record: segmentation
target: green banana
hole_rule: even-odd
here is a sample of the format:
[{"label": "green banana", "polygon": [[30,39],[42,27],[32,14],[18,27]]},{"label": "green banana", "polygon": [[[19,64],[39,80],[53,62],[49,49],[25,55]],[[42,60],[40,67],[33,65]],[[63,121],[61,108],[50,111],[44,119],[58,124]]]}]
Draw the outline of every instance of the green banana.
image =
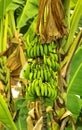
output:
[{"label": "green banana", "polygon": [[47,96],[47,85],[48,84],[44,83],[45,92],[45,96]]},{"label": "green banana", "polygon": [[45,54],[44,53],[43,59],[45,66],[47,63],[47,59]]},{"label": "green banana", "polygon": [[52,47],[50,43],[48,46],[49,53],[52,52]]},{"label": "green banana", "polygon": [[51,76],[51,75],[50,71],[47,71],[48,80],[50,80]]},{"label": "green banana", "polygon": [[55,95],[55,91],[51,86],[52,95],[51,93],[51,97],[52,99]]},{"label": "green banana", "polygon": [[40,53],[42,57],[44,53],[43,49],[43,46],[44,45],[40,44]]},{"label": "green banana", "polygon": [[57,96],[56,91],[53,89],[51,89],[52,93],[51,98],[53,100],[55,100]]},{"label": "green banana", "polygon": [[35,91],[37,96],[41,96],[41,94],[39,85],[39,81],[40,80],[36,79],[35,84]]},{"label": "green banana", "polygon": [[35,95],[35,87],[34,89],[35,85],[35,79],[32,83],[31,91],[32,95]]},{"label": "green banana", "polygon": [[30,72],[29,76],[29,80],[32,81],[33,79],[33,72]]},{"label": "green banana", "polygon": [[44,68],[43,72],[44,70],[44,77],[45,81],[48,81],[47,72],[46,68]]},{"label": "green banana", "polygon": [[50,58],[54,60],[54,54],[52,53],[50,53]]},{"label": "green banana", "polygon": [[36,79],[37,77],[37,70],[35,68],[34,71],[33,79]]},{"label": "green banana", "polygon": [[52,95],[51,86],[48,82],[47,84],[47,88],[48,92],[46,93],[48,93],[48,97],[51,98]]},{"label": "green banana", "polygon": [[31,69],[32,71],[35,67],[36,69],[36,61],[33,61],[31,65]]},{"label": "green banana", "polygon": [[39,85],[38,80],[39,79],[35,79],[35,87]]},{"label": "green banana", "polygon": [[45,91],[44,84],[42,84],[41,89],[41,95],[44,96],[45,96]]},{"label": "green banana", "polygon": [[41,71],[39,69],[37,72],[37,78],[38,80],[41,76]]},{"label": "green banana", "polygon": [[52,65],[51,61],[48,57],[47,59],[47,64],[50,68]]},{"label": "green banana", "polygon": [[34,57],[38,56],[37,55],[37,45],[35,43],[34,48]]},{"label": "green banana", "polygon": [[40,97],[41,97],[41,89],[38,85],[35,89],[36,93],[37,96]]},{"label": "green banana", "polygon": [[49,86],[47,88],[47,97],[50,98],[51,96],[51,90]]},{"label": "green banana", "polygon": [[43,82],[44,80],[44,75],[43,68],[41,68],[41,78]]},{"label": "green banana", "polygon": [[46,44],[44,44],[44,52],[47,56],[48,52],[48,49]]},{"label": "green banana", "polygon": [[40,51],[39,44],[37,44],[37,57],[40,56]]}]

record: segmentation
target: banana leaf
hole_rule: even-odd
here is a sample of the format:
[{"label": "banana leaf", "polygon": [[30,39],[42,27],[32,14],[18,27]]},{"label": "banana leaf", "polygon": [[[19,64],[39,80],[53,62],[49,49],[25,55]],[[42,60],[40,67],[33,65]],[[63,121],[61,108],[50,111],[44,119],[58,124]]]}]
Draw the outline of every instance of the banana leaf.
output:
[{"label": "banana leaf", "polygon": [[38,13],[38,4],[37,0],[27,0],[26,5],[25,5],[21,15],[18,17],[17,23],[17,27],[20,28],[24,26],[25,24],[26,26],[26,22],[30,19],[37,15]]},{"label": "banana leaf", "polygon": [[8,109],[7,104],[6,104],[4,99],[3,98],[1,94],[0,95],[0,121],[8,128],[10,129],[8,130],[17,130],[17,129],[14,123],[11,115]]},{"label": "banana leaf", "polygon": [[68,85],[67,96],[67,104],[66,104],[68,109],[73,113],[73,114],[78,116],[82,107],[82,98],[81,100],[82,94],[82,47],[79,47],[79,48],[76,52],[73,58],[70,69],[70,76]]}]

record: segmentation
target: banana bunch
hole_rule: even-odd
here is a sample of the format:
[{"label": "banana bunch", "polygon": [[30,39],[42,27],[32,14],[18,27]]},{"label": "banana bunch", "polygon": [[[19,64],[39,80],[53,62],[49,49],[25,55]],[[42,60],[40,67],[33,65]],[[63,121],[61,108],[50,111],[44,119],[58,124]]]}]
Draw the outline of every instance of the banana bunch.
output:
[{"label": "banana bunch", "polygon": [[48,49],[47,44],[44,45],[39,43],[35,43],[34,46],[31,46],[27,48],[27,56],[30,58],[42,57],[44,54],[48,55]]},{"label": "banana bunch", "polygon": [[53,85],[51,85],[51,84],[46,82],[42,82],[42,80],[40,79],[36,79],[34,80],[33,81],[33,82],[29,84],[27,95],[27,97],[31,97],[30,96],[35,98],[38,97],[42,97],[51,98],[49,99],[54,100],[57,96],[57,87]]},{"label": "banana bunch", "polygon": [[[41,43],[37,40],[35,43],[33,42],[29,45],[27,47],[27,56],[30,58],[43,57],[44,53],[45,55],[49,55],[50,52],[56,53],[54,52],[55,50],[53,41],[51,44],[39,44]],[[34,39],[34,41],[35,41],[35,40]]]},{"label": "banana bunch", "polygon": [[44,65],[37,65],[35,69],[34,70],[34,75],[33,79],[40,79],[41,78],[43,82],[48,82],[52,76],[52,74],[50,72],[48,67]]},{"label": "banana bunch", "polygon": [[57,43],[53,42],[49,44],[41,44],[39,40],[36,38],[35,37],[34,42],[33,40],[31,44],[28,40],[27,49],[28,62],[24,65],[24,66],[20,74],[21,79],[22,78],[27,78],[25,79],[29,80],[29,85],[27,87],[27,98],[32,101],[37,100],[38,97],[42,97],[51,98],[49,99],[54,100],[56,98],[57,94],[57,71],[59,70],[58,57],[56,51],[56,44]]}]

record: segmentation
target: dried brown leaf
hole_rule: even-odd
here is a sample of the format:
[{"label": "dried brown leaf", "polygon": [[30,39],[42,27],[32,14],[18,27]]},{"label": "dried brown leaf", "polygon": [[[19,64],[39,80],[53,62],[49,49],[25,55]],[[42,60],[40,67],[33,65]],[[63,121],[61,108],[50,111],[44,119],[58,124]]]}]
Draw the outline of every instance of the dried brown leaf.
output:
[{"label": "dried brown leaf", "polygon": [[27,124],[28,130],[33,130],[34,126],[33,123],[34,123],[31,117],[29,115],[27,118]]},{"label": "dried brown leaf", "polygon": [[9,57],[13,52],[16,48],[17,46],[18,45],[14,44],[11,43],[10,47],[7,48],[6,51],[0,53],[0,57],[3,56]]},{"label": "dried brown leaf", "polygon": [[42,123],[43,119],[41,116],[40,118],[37,122],[34,128],[32,129],[35,130],[41,130],[42,127]]},{"label": "dried brown leaf", "polygon": [[16,49],[14,51],[8,58],[6,64],[9,69],[10,69],[11,75],[13,77],[17,76],[16,77],[16,78],[20,76],[19,75],[23,65],[24,65],[26,61],[25,58],[22,47],[19,45],[18,45]]},{"label": "dried brown leaf", "polygon": [[72,116],[72,114],[68,109],[63,115],[61,118],[61,120],[69,116]]},{"label": "dried brown leaf", "polygon": [[60,39],[62,36],[67,34],[67,27],[65,25],[64,18],[65,18],[64,14],[65,14],[64,12],[63,5],[61,0],[39,0],[39,5],[38,18],[36,30],[37,35],[38,34],[40,34],[41,38],[41,42],[43,43],[47,42],[48,43],[56,39]]},{"label": "dried brown leaf", "polygon": [[1,81],[0,82],[0,92],[3,91],[4,91],[4,87]]}]

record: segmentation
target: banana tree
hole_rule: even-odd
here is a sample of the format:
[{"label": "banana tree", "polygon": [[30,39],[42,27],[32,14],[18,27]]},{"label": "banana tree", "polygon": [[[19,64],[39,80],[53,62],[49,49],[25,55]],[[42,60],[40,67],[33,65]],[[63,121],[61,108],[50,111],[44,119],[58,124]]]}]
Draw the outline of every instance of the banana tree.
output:
[{"label": "banana tree", "polygon": [[[6,11],[0,11],[1,12],[5,12],[1,21],[1,41],[0,48],[3,52],[6,48],[7,34],[9,34],[12,39],[14,33],[16,29],[21,33],[23,33],[25,41],[26,41],[25,45],[26,49],[25,55],[28,59],[28,61],[25,65],[21,73],[21,78],[25,78],[28,82],[26,88],[26,98],[28,101],[29,110],[27,120],[27,128],[31,130],[32,129],[53,129],[51,130],[58,129],[62,130],[65,129],[71,129],[75,130],[75,123],[78,124],[79,118],[81,115],[81,95],[80,88],[81,84],[79,84],[79,78],[81,74],[81,59],[76,63],[77,59],[81,53],[81,48],[76,52],[75,57],[72,63],[70,71],[71,72],[70,79],[69,78],[69,66],[71,62],[73,56],[81,40],[82,35],[82,31],[79,32],[78,35],[76,34],[77,26],[82,14],[82,9],[81,11],[82,4],[82,0],[73,1],[67,0],[69,1],[63,0],[64,1],[58,0],[59,1],[50,0],[52,1],[47,0],[43,0],[38,2],[37,0],[15,0],[11,1],[12,0],[3,3],[0,1],[4,7],[4,8],[0,8],[5,10],[7,6]],[[21,122],[24,120],[19,120],[22,118],[18,118],[18,129],[24,129],[24,125],[22,128]],[[77,70],[74,77],[75,66],[73,70],[73,64],[76,64],[76,68]],[[70,9],[74,9],[72,14],[70,17]],[[79,88],[74,89],[77,83]],[[5,24],[5,31],[3,27],[4,22]],[[74,107],[77,108],[77,111],[74,111]],[[13,14],[15,10],[15,20]],[[3,18],[7,13],[6,19]],[[11,19],[9,21],[8,14]],[[75,100],[77,104],[73,103]],[[3,36],[5,37],[3,42]],[[68,93],[67,91],[67,87],[68,85]],[[71,103],[69,99],[72,99]],[[29,100],[31,103],[29,104]],[[69,109],[70,111],[66,110]],[[29,26],[30,23],[30,28]],[[77,106],[78,103],[78,108]]]}]

